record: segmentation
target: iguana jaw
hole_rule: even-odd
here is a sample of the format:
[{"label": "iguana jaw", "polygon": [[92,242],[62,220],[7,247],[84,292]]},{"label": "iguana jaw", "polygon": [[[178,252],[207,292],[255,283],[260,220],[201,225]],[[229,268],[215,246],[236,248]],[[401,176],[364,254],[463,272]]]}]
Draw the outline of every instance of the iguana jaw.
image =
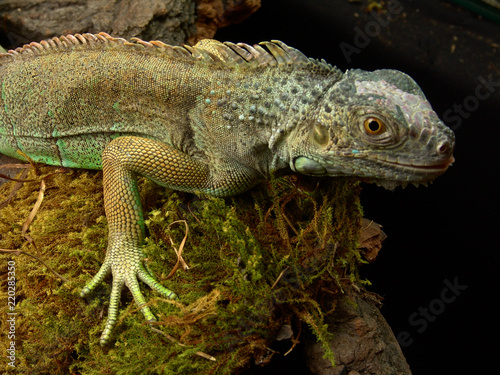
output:
[{"label": "iguana jaw", "polygon": [[359,155],[355,157],[349,156],[343,156],[332,158],[330,162],[321,163],[310,158],[303,156],[299,157],[294,160],[292,169],[297,172],[308,175],[319,176],[352,176],[370,180],[378,184],[391,189],[400,185],[406,185],[410,183],[416,184],[429,182],[444,173],[454,161],[454,157],[450,155],[447,159],[441,160],[398,160],[390,161],[384,160],[382,155]]},{"label": "iguana jaw", "polygon": [[372,182],[391,191],[400,185],[403,189],[410,183],[417,187],[421,185],[427,186],[427,183],[432,183],[434,179],[441,175],[452,165],[455,160],[452,155],[449,159],[442,163],[424,165],[402,164],[393,163],[387,162],[387,164],[392,164],[405,169],[409,172],[413,172],[413,178],[409,178],[407,181],[394,179],[368,179],[367,182]]}]

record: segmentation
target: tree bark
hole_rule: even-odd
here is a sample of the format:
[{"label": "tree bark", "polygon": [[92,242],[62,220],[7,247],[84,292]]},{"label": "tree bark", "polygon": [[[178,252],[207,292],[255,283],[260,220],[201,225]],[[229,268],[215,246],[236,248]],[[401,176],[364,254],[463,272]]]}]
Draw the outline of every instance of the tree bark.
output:
[{"label": "tree bark", "polygon": [[70,0],[5,0],[0,3],[0,26],[5,34],[1,44],[5,47],[12,48],[34,41],[38,41],[60,35],[79,33],[97,33],[102,31],[124,38],[138,37],[145,40],[160,40],[166,43],[177,45],[188,42],[195,43],[200,39],[213,37],[218,28],[242,21],[260,7],[260,0],[90,0],[86,1]]},{"label": "tree bark", "polygon": [[323,358],[323,350],[320,344],[314,341],[312,336],[308,341],[305,346],[308,367],[313,374],[318,375],[407,375],[411,374],[409,366],[391,329],[379,311],[380,297],[376,295],[351,289],[341,297],[337,299],[335,310],[325,320],[329,327],[329,332],[333,333],[333,337],[329,344],[335,356],[336,364],[334,368],[328,360]]}]

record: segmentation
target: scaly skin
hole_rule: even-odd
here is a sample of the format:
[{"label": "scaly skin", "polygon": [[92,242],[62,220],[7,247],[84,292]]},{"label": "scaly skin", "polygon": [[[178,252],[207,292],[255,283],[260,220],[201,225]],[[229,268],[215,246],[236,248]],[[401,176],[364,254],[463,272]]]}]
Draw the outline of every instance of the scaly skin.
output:
[{"label": "scaly skin", "polygon": [[410,183],[425,183],[443,173],[453,161],[454,136],[452,132],[440,121],[416,83],[404,73],[391,70],[342,72],[325,62],[312,59],[278,41],[253,46],[205,40],[192,47],[172,47],[160,42],[126,41],[103,34],[66,36],[24,46],[0,56],[0,152],[20,159],[19,149],[34,161],[77,168],[103,169],[104,200],[109,226],[108,247],[105,260],[99,272],[83,289],[82,296],[91,293],[110,272],[113,278],[108,318],[100,342],[106,345],[117,320],[120,291],[125,283],[148,322],[155,320],[140,290],[139,279],[167,298],[176,298],[174,293],[160,285],[143,265],[141,248],[144,237],[144,222],[135,175],[143,175],[164,186],[179,190],[225,196],[241,193],[272,174],[299,173],[318,176],[357,176],[390,187]]}]

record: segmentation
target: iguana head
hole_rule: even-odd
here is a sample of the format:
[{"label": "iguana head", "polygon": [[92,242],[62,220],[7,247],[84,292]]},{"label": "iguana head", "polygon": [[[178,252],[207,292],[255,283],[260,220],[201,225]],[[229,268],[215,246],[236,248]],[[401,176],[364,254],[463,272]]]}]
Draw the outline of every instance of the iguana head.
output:
[{"label": "iguana head", "polygon": [[310,111],[303,123],[296,128],[287,143],[291,168],[297,172],[309,175],[324,176],[354,176],[370,179],[388,188],[409,183],[423,183],[432,180],[446,171],[453,161],[454,133],[439,119],[415,81],[405,74],[394,70],[380,70],[372,72],[351,69],[322,96],[315,111]]}]

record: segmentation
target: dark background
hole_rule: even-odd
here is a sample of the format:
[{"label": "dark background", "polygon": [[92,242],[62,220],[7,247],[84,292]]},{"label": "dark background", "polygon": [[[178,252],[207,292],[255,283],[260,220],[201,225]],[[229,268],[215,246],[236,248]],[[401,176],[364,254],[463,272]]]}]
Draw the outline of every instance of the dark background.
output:
[{"label": "dark background", "polygon": [[[347,43],[356,48],[355,39],[358,30],[363,31],[374,16],[364,12],[368,1],[352,2],[345,0],[264,0],[262,8],[243,23],[220,30],[215,39],[251,43],[273,39],[280,39],[311,57],[322,58],[342,69],[357,68],[368,70],[391,68],[406,72],[419,83],[438,114],[457,133],[455,164],[429,187],[398,189],[392,192],[372,185],[363,185],[362,201],[366,216],[383,225],[388,237],[377,260],[362,268],[362,274],[374,284],[369,289],[385,297],[382,312],[397,336],[405,331],[410,335],[402,349],[415,375],[480,373],[497,367],[499,323],[497,318],[498,306],[498,245],[495,237],[500,230],[498,217],[498,135],[500,128],[500,25],[447,1],[400,1],[403,12],[393,16],[387,25],[375,31],[368,44],[346,59],[339,44]],[[445,280],[467,287],[452,302],[444,303],[441,294],[446,288]],[[490,80],[497,83],[488,99],[475,100],[476,88],[491,74]],[[299,349],[289,361],[297,373],[307,373]],[[278,361],[273,367],[256,373],[275,373],[279,369],[285,371],[286,363]],[[465,102],[471,110],[457,116],[454,109]],[[428,318],[422,318],[423,311],[430,308]],[[421,320],[411,322],[411,314]],[[445,291],[445,297],[454,296]]]}]

